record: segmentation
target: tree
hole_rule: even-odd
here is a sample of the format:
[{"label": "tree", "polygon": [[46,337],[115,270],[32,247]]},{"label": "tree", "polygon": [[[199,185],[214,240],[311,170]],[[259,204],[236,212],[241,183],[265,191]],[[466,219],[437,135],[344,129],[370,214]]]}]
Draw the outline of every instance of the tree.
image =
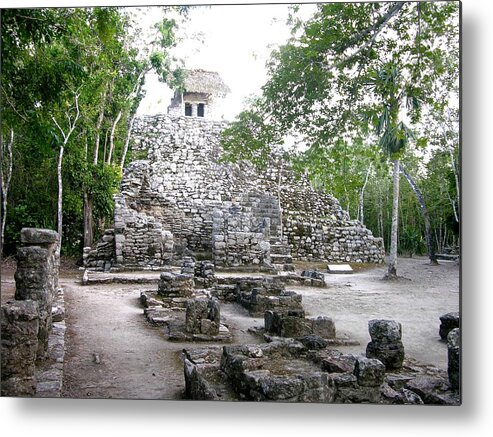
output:
[{"label": "tree", "polygon": [[[174,43],[175,20],[163,18],[155,29],[154,42],[144,48],[139,45],[128,10],[119,8],[40,8],[42,9],[2,10],[1,30],[2,70],[2,137],[6,138],[15,131],[15,140],[10,155],[6,149],[5,157],[13,156],[10,190],[6,178],[2,193],[2,205],[10,204],[6,215],[2,210],[8,251],[14,251],[20,227],[25,225],[55,228],[64,236],[64,251],[72,253],[80,253],[82,240],[92,245],[93,234],[112,214],[114,193],[117,188],[129,146],[129,134],[142,93],[142,86],[146,72],[153,68],[157,69],[163,80],[177,82],[181,74],[174,72],[173,62],[167,51]],[[2,159],[2,169],[7,177],[9,165],[5,166]]]},{"label": "tree", "polygon": [[422,193],[415,181],[406,169],[402,163],[400,165],[400,170],[405,177],[411,187],[417,198],[420,206],[420,210],[422,214],[424,222],[425,228],[426,242],[428,251],[428,255],[430,259],[430,264],[434,265],[438,264],[437,258],[434,249],[431,226],[430,218],[427,206]]},{"label": "tree", "polygon": [[[458,4],[453,2],[383,2],[379,3],[332,3],[319,5],[316,14],[305,23],[294,20],[293,36],[289,42],[272,53],[268,66],[269,77],[253,110],[265,126],[263,132],[269,129],[279,134],[294,132],[302,135],[308,147],[305,161],[311,175],[323,180],[330,171],[327,161],[321,166],[320,157],[327,156],[341,144],[351,145],[362,144],[378,145],[392,165],[394,186],[390,259],[387,277],[396,277],[399,179],[400,161],[407,146],[421,146],[424,141],[418,130],[423,110],[433,105],[433,91],[445,73],[447,42],[456,35],[458,26]],[[253,147],[259,155],[269,153],[270,143],[244,142],[243,147]],[[227,135],[222,139],[226,150],[235,150],[234,144]],[[351,190],[356,196],[366,180],[361,177],[359,190]],[[244,113],[238,118],[237,124],[250,117]],[[252,129],[250,135],[257,140],[261,140]]]},{"label": "tree", "polygon": [[7,198],[10,186],[12,174],[13,157],[12,152],[12,147],[14,139],[14,132],[12,128],[10,130],[10,136],[6,148],[3,139],[1,142],[1,153],[2,165],[0,166],[1,180],[1,241],[3,247],[7,208]]},{"label": "tree", "polygon": [[68,109],[64,114],[67,119],[65,130],[52,114],[52,119],[54,123],[59,130],[63,138],[63,142],[60,143],[57,164],[58,197],[57,204],[57,228],[58,236],[57,249],[58,255],[60,255],[63,229],[62,230],[63,218],[62,214],[63,198],[63,192],[62,171],[63,159],[65,148],[77,125],[80,115],[78,100],[79,100],[79,95],[76,90],[74,93],[74,110],[75,114],[71,115],[72,108]]}]

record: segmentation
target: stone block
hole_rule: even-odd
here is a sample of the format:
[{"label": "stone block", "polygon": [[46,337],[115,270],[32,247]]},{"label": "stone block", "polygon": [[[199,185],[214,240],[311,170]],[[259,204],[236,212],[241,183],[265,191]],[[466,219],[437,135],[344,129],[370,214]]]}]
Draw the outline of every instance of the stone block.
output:
[{"label": "stone block", "polygon": [[160,279],[158,285],[158,294],[165,296],[173,296],[190,297],[193,293],[194,282],[193,279],[193,275],[185,274],[177,274],[168,272],[164,272],[160,274]]},{"label": "stone block", "polygon": [[317,335],[308,335],[301,337],[297,338],[297,341],[301,342],[307,349],[312,350],[318,350],[323,349],[327,347],[328,343],[325,339]]},{"label": "stone block", "polygon": [[336,336],[336,331],[335,324],[332,319],[326,316],[320,316],[315,319],[312,319],[312,326],[313,334],[322,337],[326,339],[334,339]]},{"label": "stone block", "polygon": [[216,335],[219,333],[220,321],[220,313],[219,304],[216,299],[206,299],[198,298],[188,300],[186,306],[186,312],[185,329],[187,333],[194,334]]},{"label": "stone block", "polygon": [[39,325],[38,303],[30,300],[9,302],[1,306],[1,331],[2,335],[1,346],[1,396],[29,396],[34,395],[35,387],[35,362],[37,358]]},{"label": "stone block", "polygon": [[403,343],[399,341],[394,343],[381,343],[369,342],[366,349],[366,358],[374,358],[380,360],[385,366],[387,370],[393,369],[397,369],[401,368],[405,356]]},{"label": "stone block", "polygon": [[401,340],[402,330],[401,324],[395,321],[391,320],[381,320],[375,319],[368,322],[370,336],[373,342],[378,343],[393,343]]},{"label": "stone block", "polygon": [[352,355],[346,354],[342,354],[336,351],[332,351],[329,355],[323,358],[321,362],[322,370],[331,373],[346,373],[348,372],[353,373],[355,368],[356,358]]},{"label": "stone block", "polygon": [[371,359],[363,357],[357,357],[354,369],[354,374],[357,378],[358,384],[362,386],[375,387],[380,386],[384,382],[385,374],[385,366],[382,362],[377,359]]},{"label": "stone block", "polygon": [[353,273],[353,270],[349,264],[328,264],[327,269],[328,273],[333,274],[349,274]]},{"label": "stone block", "polygon": [[22,228],[21,233],[21,243],[27,245],[50,245],[55,244],[58,240],[58,233],[52,230],[35,228]]},{"label": "stone block", "polygon": [[447,337],[448,355],[448,375],[449,381],[453,390],[459,390],[460,386],[460,348],[461,350],[460,341],[460,332],[459,328],[455,328],[450,331]]},{"label": "stone block", "polygon": [[447,339],[449,332],[456,328],[460,328],[460,316],[459,312],[450,312],[440,317],[441,325],[440,323],[439,334],[442,339]]},{"label": "stone block", "polygon": [[264,316],[264,323],[265,331],[269,333],[280,335],[281,329],[281,314],[273,311],[267,310],[269,311],[265,311]]},{"label": "stone block", "polygon": [[312,334],[311,323],[305,319],[297,317],[290,316],[282,317],[280,335],[283,337],[287,337],[294,338],[306,336]]}]

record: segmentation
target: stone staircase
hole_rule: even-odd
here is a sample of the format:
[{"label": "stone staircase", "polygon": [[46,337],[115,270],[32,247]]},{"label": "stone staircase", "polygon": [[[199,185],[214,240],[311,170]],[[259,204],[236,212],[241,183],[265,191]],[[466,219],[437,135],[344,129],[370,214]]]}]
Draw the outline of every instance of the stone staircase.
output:
[{"label": "stone staircase", "polygon": [[281,241],[279,237],[270,237],[270,256],[272,267],[279,271],[294,271],[295,268],[291,254],[291,249],[289,245],[285,242]]}]

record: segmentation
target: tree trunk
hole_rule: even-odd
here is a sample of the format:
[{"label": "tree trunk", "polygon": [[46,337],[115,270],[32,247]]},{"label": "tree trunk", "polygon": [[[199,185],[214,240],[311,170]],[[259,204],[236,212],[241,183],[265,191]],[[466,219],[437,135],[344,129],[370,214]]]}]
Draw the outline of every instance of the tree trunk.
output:
[{"label": "tree trunk", "polygon": [[393,279],[397,278],[397,257],[398,235],[398,222],[399,200],[399,159],[396,159],[392,161],[393,163],[393,202],[392,215],[391,238],[388,269],[385,279]]},{"label": "tree trunk", "polygon": [[433,240],[429,215],[424,198],[419,188],[414,181],[410,175],[401,163],[400,168],[403,174],[414,192],[419,203],[425,226],[426,241],[427,245],[428,253],[430,260],[430,264],[434,265],[438,265],[437,257],[436,256],[433,245]]},{"label": "tree trunk", "polygon": [[358,212],[358,218],[362,225],[364,225],[364,194],[369,179],[369,175],[371,171],[372,167],[372,163],[371,162],[368,168],[363,186],[359,193]]},{"label": "tree trunk", "polygon": [[[7,198],[11,180],[12,172],[13,160],[12,149],[14,134],[12,127],[10,130],[10,137],[9,142],[7,145],[7,166],[6,173],[3,172],[3,167],[0,169],[1,173],[1,186],[2,208],[1,215],[2,213],[1,232],[1,237],[0,256],[3,251],[4,235],[6,222],[7,208]],[[3,161],[4,155],[3,144],[2,145],[2,152],[1,157]]]},{"label": "tree trunk", "polygon": [[59,256],[61,251],[62,235],[62,197],[63,193],[62,176],[62,166],[65,143],[60,147],[57,165],[58,194],[57,209],[57,231],[59,236],[58,243],[57,252]]},{"label": "tree trunk", "polygon": [[106,164],[109,165],[111,164],[112,156],[114,148],[114,135],[116,127],[122,115],[122,111],[120,110],[112,126],[110,136],[110,143],[108,155],[107,159]]},{"label": "tree trunk", "polygon": [[104,116],[104,110],[106,101],[107,91],[107,86],[106,86],[102,99],[101,104],[100,111],[95,128],[95,136],[96,134],[93,156],[93,164],[97,166],[99,151],[100,137],[99,135]]},{"label": "tree trunk", "polygon": [[84,212],[84,247],[92,247],[93,241],[93,205],[92,196],[85,189],[83,194]]},{"label": "tree trunk", "polygon": [[128,129],[125,143],[121,158],[120,165],[121,170],[123,171],[124,166],[126,157],[128,150],[130,139],[131,134],[133,127],[134,122],[136,115],[134,112],[130,120]]},{"label": "tree trunk", "polygon": [[63,143],[60,146],[59,154],[57,164],[58,196],[57,205],[57,222],[58,242],[56,252],[59,258],[61,252],[63,216],[62,218],[62,199],[63,195],[62,174],[62,166],[64,149],[77,124],[80,114],[78,101],[79,97],[79,93],[74,93],[75,107],[76,113],[73,122],[68,112],[66,115],[69,121],[66,134],[53,115],[52,118],[54,123],[60,131],[64,139]]},{"label": "tree trunk", "polygon": [[[457,203],[458,209],[460,206],[460,191],[459,172],[457,168],[453,150],[452,148],[448,146],[448,137],[447,132],[445,128],[443,128],[443,134],[445,142],[450,158],[455,181],[456,185],[456,191]],[[452,203],[454,210],[454,217],[457,223],[460,220],[459,215],[456,211],[454,204]]]}]

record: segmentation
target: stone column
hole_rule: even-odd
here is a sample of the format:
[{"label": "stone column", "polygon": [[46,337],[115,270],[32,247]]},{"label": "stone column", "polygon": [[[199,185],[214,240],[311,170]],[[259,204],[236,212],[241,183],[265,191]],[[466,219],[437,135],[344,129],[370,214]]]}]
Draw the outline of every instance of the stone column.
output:
[{"label": "stone column", "polygon": [[16,254],[17,262],[17,269],[15,275],[16,287],[15,300],[32,300],[38,303],[39,319],[39,325],[37,359],[44,359],[47,353],[49,333],[52,325],[52,307],[55,300],[58,286],[58,271],[59,259],[56,253],[56,244],[58,240],[58,235],[55,231],[43,229],[23,228],[21,232],[21,241],[23,245]]},{"label": "stone column", "polygon": [[198,104],[194,103],[191,104],[192,108],[192,117],[197,117],[198,115]]},{"label": "stone column", "polygon": [[380,360],[385,366],[387,370],[392,369],[401,369],[404,358],[404,347],[401,340],[402,332],[402,328],[400,323],[392,320],[370,320],[368,324],[370,336],[372,341],[367,345],[366,354],[366,358],[374,358]]},{"label": "stone column", "polygon": [[460,328],[453,328],[449,333],[447,337],[448,353],[448,373],[449,381],[453,390],[460,390]]},{"label": "stone column", "polygon": [[220,320],[220,307],[217,299],[199,299],[191,299],[187,301],[186,314],[186,323],[185,328],[187,333],[194,334],[201,334],[213,336],[219,334]]},{"label": "stone column", "polygon": [[39,318],[37,302],[30,300],[9,302],[1,306],[1,396],[33,396],[36,390],[35,365],[38,347]]}]

